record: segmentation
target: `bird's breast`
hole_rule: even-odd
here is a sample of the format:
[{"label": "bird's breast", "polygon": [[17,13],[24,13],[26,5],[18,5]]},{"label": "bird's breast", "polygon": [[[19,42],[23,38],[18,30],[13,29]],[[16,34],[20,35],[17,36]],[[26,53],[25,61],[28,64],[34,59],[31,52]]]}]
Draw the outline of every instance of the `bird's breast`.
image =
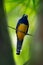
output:
[{"label": "bird's breast", "polygon": [[[23,39],[27,30],[27,25],[23,24],[20,24],[17,29],[17,30],[21,30],[19,31],[17,31],[17,35],[20,40],[22,40]],[[25,33],[23,33],[24,31]],[[21,31],[23,32],[20,32]]]}]

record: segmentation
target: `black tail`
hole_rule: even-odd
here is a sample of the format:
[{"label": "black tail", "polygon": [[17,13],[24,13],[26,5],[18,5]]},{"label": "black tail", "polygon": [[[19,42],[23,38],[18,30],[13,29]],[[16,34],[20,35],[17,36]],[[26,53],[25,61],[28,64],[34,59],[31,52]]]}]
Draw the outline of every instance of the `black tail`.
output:
[{"label": "black tail", "polygon": [[22,46],[23,40],[21,42],[18,38],[17,40],[17,47],[16,54],[19,55],[20,55],[20,51]]}]

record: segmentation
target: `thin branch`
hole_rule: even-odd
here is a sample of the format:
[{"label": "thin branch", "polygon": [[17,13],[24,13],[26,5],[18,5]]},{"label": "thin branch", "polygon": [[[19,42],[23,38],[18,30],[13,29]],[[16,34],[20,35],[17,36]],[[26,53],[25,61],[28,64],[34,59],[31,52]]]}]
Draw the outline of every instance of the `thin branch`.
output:
[{"label": "thin branch", "polygon": [[27,34],[24,32],[20,30],[17,30],[16,28],[9,26],[8,27],[14,30],[16,30],[23,33],[27,35],[32,36],[31,34],[27,33]]}]

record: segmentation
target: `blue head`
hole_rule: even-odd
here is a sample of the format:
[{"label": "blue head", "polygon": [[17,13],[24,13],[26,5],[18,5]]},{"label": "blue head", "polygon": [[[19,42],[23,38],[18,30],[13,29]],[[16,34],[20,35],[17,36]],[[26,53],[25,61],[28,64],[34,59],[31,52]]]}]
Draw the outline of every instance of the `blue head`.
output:
[{"label": "blue head", "polygon": [[29,16],[24,14],[22,17],[23,18],[20,18],[17,24],[16,29],[17,29],[20,24],[24,24],[28,26],[29,27],[28,17]]},{"label": "blue head", "polygon": [[28,17],[29,16],[24,14],[21,19],[24,24],[28,25],[28,18],[27,20]]}]

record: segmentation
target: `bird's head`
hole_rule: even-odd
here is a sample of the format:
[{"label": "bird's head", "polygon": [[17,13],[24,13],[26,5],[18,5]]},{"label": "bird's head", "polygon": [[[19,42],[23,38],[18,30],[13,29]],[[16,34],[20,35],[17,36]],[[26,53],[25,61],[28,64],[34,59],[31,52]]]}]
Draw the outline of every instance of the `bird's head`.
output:
[{"label": "bird's head", "polygon": [[23,15],[24,18],[28,18],[28,15],[24,14]]}]

